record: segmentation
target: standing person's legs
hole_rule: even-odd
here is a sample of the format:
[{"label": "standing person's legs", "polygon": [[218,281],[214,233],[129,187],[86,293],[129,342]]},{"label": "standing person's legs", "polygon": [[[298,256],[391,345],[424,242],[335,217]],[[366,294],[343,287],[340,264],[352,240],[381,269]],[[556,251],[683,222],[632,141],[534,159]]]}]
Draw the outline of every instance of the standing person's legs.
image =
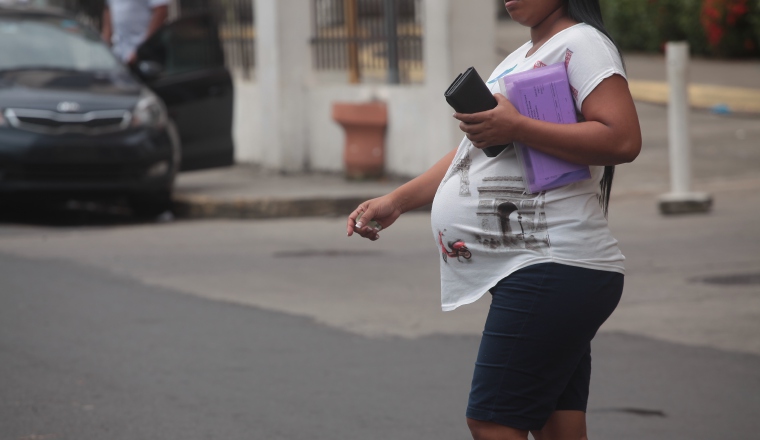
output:
[{"label": "standing person's legs", "polygon": [[526,439],[528,431],[533,431],[544,440],[585,438],[585,414],[590,376],[590,342],[598,329],[616,307],[622,292],[623,274],[550,263],[543,263],[521,269],[498,283],[491,291],[493,299],[481,341],[467,412],[468,424],[475,439],[505,438]]}]

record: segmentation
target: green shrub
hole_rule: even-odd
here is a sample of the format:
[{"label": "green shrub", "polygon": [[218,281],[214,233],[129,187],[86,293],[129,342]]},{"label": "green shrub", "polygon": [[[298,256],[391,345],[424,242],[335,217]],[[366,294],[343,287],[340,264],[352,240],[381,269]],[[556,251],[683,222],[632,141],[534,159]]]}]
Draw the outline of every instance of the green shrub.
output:
[{"label": "green shrub", "polygon": [[666,42],[684,40],[689,42],[693,54],[723,57],[737,57],[760,56],[760,0],[600,0],[606,25],[622,49],[628,51],[662,52]]},{"label": "green shrub", "polygon": [[704,29],[701,23],[701,12],[703,0],[680,0],[681,4],[678,23],[677,25],[682,32],[684,40],[689,42],[692,54],[700,55],[709,55],[710,51],[708,46]]},{"label": "green shrub", "polygon": [[758,44],[757,36],[752,26],[752,18],[757,11],[757,0],[703,0],[701,15],[701,23],[706,35],[708,47],[711,53],[717,56],[728,57],[740,57],[758,54]]},{"label": "green shrub", "polygon": [[748,20],[750,25],[753,30],[755,44],[758,46],[758,50],[760,53],[760,0],[756,0],[754,4],[754,8],[751,12]]},{"label": "green shrub", "polygon": [[659,47],[658,30],[654,19],[655,15],[650,9],[647,1],[637,0],[602,0],[602,10],[605,16],[605,23],[620,47],[625,50],[644,51],[656,51]]}]

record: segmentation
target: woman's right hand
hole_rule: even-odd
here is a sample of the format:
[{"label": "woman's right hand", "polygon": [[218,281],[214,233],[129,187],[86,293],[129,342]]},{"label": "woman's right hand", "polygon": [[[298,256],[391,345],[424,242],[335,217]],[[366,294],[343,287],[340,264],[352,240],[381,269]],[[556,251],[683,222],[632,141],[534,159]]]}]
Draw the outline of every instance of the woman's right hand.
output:
[{"label": "woman's right hand", "polygon": [[444,177],[458,150],[454,148],[424,173],[384,196],[366,201],[359,205],[349,216],[347,220],[347,235],[351,236],[356,233],[363,237],[374,241],[379,238],[378,232],[382,229],[386,229],[391,226],[402,213],[419,208],[433,202],[437,188]]},{"label": "woman's right hand", "polygon": [[391,195],[386,195],[381,197],[366,201],[359,205],[349,216],[347,220],[347,235],[351,236],[356,233],[363,237],[374,241],[378,239],[380,230],[385,229],[392,225],[403,212],[399,207]]}]

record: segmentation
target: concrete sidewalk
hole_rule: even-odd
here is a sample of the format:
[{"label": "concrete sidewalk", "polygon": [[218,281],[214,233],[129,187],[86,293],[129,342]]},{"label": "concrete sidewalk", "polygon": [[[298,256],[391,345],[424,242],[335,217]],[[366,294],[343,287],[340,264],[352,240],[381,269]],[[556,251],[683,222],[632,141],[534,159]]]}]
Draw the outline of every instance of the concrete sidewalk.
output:
[{"label": "concrete sidewalk", "polygon": [[[347,181],[341,175],[318,173],[282,174],[248,165],[239,165],[232,168],[185,173],[179,176],[176,188],[174,211],[179,218],[261,218],[345,215],[362,201],[388,193],[406,181],[402,178],[389,178],[379,181]],[[692,83],[690,90],[692,107],[691,124],[693,155],[694,182],[697,189],[709,191],[714,187],[760,185],[760,61],[723,61],[694,59],[690,65]],[[633,193],[650,193],[654,196],[668,191],[669,179],[667,145],[667,101],[666,66],[664,56],[632,54],[625,57],[630,87],[636,101],[644,137],[643,151],[634,163],[619,167],[612,197],[621,197]],[[497,37],[500,54],[522,43],[528,34],[522,27],[507,24],[499,26]]]},{"label": "concrete sidewalk", "polygon": [[400,179],[389,179],[377,181],[348,181],[338,174],[312,173],[283,174],[250,165],[238,165],[233,167],[181,174],[177,181],[174,199],[174,214],[181,218],[259,218],[333,216],[349,213],[361,202],[390,192],[406,180]]},{"label": "concrete sidewalk", "polygon": [[[760,115],[760,60],[713,60],[696,58],[689,61],[690,103],[693,108],[710,110],[722,113],[742,113],[752,115]],[[667,70],[665,55],[629,54],[625,58],[631,92],[635,100],[642,102],[650,102],[665,105],[668,99]]]},{"label": "concrete sidewalk", "polygon": [[[406,182],[404,178],[389,178],[378,181],[348,181],[338,174],[312,173],[282,174],[250,165],[238,165],[230,168],[184,173],[178,177],[175,195],[174,214],[180,218],[267,218],[347,215],[362,201],[386,194]],[[708,192],[730,188],[760,188],[760,117],[753,115],[722,115],[694,109],[691,115],[693,189]],[[657,196],[670,191],[667,122],[667,107],[657,104],[637,102],[637,106],[644,142],[641,154],[633,163],[617,167],[612,199],[632,196],[649,195],[654,205]]]},{"label": "concrete sidewalk", "polygon": [[[362,201],[388,193],[405,182],[403,178],[389,178],[379,181],[348,181],[338,174],[312,173],[282,174],[250,165],[238,165],[230,168],[184,173],[177,180],[174,208],[175,215],[180,218],[266,218],[346,215]],[[760,188],[760,117],[753,115],[722,115],[694,109],[691,115],[692,162],[694,189],[710,192],[730,188]],[[654,205],[657,196],[669,191],[669,166],[667,124],[667,107],[657,104],[637,102],[637,107],[644,140],[642,152],[635,162],[617,167],[612,199],[636,195],[649,195]]]}]

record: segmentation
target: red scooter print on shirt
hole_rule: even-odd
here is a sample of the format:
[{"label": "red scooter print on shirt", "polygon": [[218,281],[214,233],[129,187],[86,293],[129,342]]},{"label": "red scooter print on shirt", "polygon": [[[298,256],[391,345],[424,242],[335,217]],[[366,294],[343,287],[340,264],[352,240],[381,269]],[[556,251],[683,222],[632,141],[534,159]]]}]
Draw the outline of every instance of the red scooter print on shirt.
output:
[{"label": "red scooter print on shirt", "polygon": [[448,246],[452,249],[450,251],[443,243],[442,236],[443,238],[443,232],[439,230],[439,235],[438,240],[441,247],[442,257],[444,262],[448,262],[448,257],[456,257],[459,262],[461,256],[467,260],[469,260],[472,256],[472,254],[465,244],[465,242],[461,240],[457,240],[448,242]]}]

